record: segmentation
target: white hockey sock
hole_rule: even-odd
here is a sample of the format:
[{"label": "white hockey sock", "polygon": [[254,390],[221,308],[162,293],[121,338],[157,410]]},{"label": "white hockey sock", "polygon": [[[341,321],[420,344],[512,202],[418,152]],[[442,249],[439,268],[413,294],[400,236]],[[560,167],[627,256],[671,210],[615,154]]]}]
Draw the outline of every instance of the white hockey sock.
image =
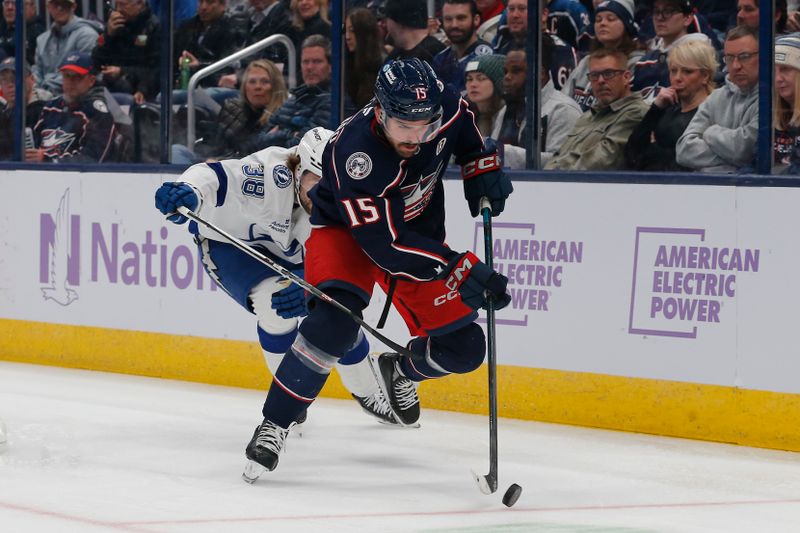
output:
[{"label": "white hockey sock", "polygon": [[263,354],[268,368],[273,377],[275,375],[278,368],[285,354],[281,353],[273,353],[262,349]]},{"label": "white hockey sock", "polygon": [[336,367],[343,384],[352,394],[364,398],[371,396],[379,391],[379,386],[366,357],[359,362],[351,365],[336,364]]}]

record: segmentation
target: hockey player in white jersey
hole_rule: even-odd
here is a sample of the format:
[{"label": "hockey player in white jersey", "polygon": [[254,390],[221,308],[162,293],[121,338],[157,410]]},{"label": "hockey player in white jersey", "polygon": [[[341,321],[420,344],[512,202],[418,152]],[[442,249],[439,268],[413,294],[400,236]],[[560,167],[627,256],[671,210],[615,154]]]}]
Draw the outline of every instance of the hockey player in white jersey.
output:
[{"label": "hockey player in white jersey", "polygon": [[[322,152],[333,131],[318,127],[306,132],[298,146],[290,148],[270,147],[240,159],[198,164],[187,169],[177,181],[162,184],[155,194],[155,206],[172,222],[183,225],[188,219],[176,210],[183,206],[253,247],[296,274],[303,275],[304,244],[311,231],[309,220],[311,203],[307,192],[320,180]],[[191,221],[189,228],[199,248],[203,264],[209,275],[238,303],[257,316],[257,334],[270,372],[274,375],[284,355],[297,336],[298,318],[308,313],[303,289],[285,279],[233,246],[212,231]],[[397,424],[390,408],[378,385],[367,360],[369,344],[361,331],[353,346],[337,366],[341,380],[364,410],[383,423]],[[305,420],[305,411],[298,419],[298,424]]]}]

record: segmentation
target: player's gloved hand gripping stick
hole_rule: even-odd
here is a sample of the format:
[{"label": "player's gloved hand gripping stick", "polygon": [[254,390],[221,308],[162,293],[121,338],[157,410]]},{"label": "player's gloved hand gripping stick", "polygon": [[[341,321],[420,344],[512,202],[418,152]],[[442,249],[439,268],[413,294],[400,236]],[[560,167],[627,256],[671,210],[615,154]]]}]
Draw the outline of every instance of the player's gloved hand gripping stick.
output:
[{"label": "player's gloved hand gripping stick", "polygon": [[203,219],[184,206],[178,206],[176,209],[178,213],[217,233],[241,251],[273,270],[280,275],[290,280],[321,300],[341,310],[372,335],[395,351],[405,356],[411,357],[410,351],[385,336],[366,323],[363,319],[355,314],[346,307],[288,269],[277,263],[239,239],[213,224]]}]

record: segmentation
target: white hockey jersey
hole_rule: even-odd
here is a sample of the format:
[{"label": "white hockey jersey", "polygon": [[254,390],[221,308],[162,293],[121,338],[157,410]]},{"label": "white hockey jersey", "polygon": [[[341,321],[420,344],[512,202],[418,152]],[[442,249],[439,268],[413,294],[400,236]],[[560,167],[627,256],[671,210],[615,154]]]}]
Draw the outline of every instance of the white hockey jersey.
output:
[{"label": "white hockey jersey", "polygon": [[[311,228],[308,215],[295,199],[296,195],[293,174],[286,164],[287,157],[296,153],[296,148],[270,147],[237,160],[224,160],[219,162],[198,164],[187,169],[178,181],[186,183],[193,187],[200,198],[200,204],[196,211],[198,215],[243,241],[266,248],[272,254],[291,263],[298,264],[304,260],[303,245],[310,234]],[[196,224],[191,229],[204,237],[226,243],[224,238],[211,230]]]}]

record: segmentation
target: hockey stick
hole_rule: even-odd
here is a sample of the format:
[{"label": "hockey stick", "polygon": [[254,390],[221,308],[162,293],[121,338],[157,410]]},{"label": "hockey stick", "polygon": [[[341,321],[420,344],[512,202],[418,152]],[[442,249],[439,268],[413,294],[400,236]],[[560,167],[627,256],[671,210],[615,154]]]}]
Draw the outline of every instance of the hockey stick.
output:
[{"label": "hockey stick", "polygon": [[[485,475],[478,474],[473,471],[472,473],[481,491],[485,494],[491,494],[496,492],[498,484],[498,431],[496,363],[495,313],[494,300],[491,296],[487,300],[487,353],[489,404],[489,473]],[[483,219],[485,262],[489,268],[493,270],[493,244],[491,218],[491,205],[485,196],[481,201],[481,211]]]},{"label": "hockey stick", "polygon": [[217,233],[238,249],[282,276],[289,279],[316,297],[343,312],[372,335],[400,354],[408,357],[412,356],[410,351],[391,340],[366,323],[362,318],[355,314],[345,306],[320,290],[316,287],[239,239],[213,224],[201,218],[192,211],[182,206],[177,209],[180,214]]}]

